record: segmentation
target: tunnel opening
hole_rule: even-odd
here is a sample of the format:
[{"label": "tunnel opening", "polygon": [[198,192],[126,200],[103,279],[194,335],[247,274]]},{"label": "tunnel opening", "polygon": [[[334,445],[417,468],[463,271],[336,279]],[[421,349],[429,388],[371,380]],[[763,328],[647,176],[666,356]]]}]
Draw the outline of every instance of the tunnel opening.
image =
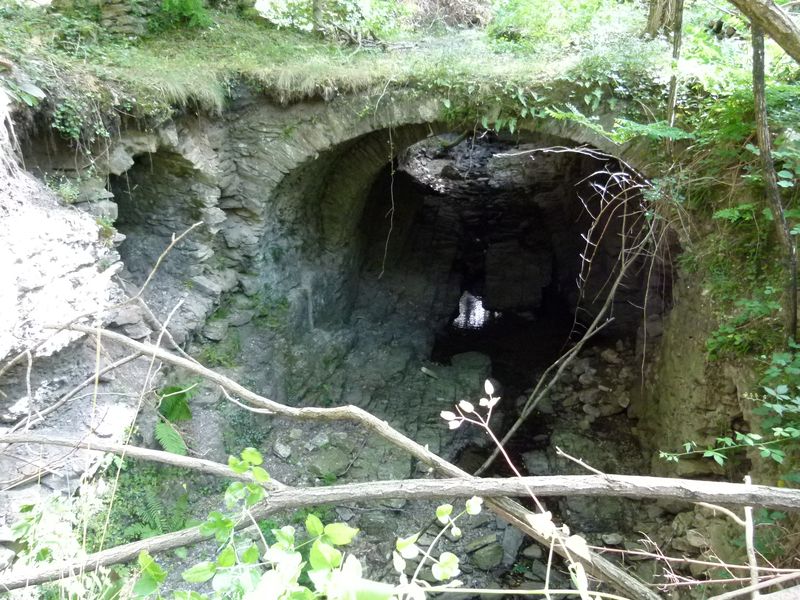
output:
[{"label": "tunnel opening", "polygon": [[[616,271],[621,232],[616,231],[613,217],[607,231],[594,242],[591,270],[586,268],[586,238],[597,202],[597,188],[609,185],[602,172],[623,172],[623,167],[612,158],[599,162],[596,157],[579,152],[547,153],[541,149],[563,145],[563,141],[546,137],[525,144],[489,133],[454,144],[448,143],[456,136],[432,137],[410,147],[395,163],[385,168],[371,190],[361,227],[365,240],[365,257],[362,269],[362,287],[374,292],[367,280],[385,281],[388,288],[429,310],[433,333],[428,355],[434,362],[448,364],[453,356],[467,352],[481,352],[492,358],[492,376],[503,383],[507,395],[523,395],[542,371],[579,337],[593,318]],[[641,321],[645,284],[639,271],[626,278],[624,291],[617,295],[603,339],[634,344]],[[407,284],[426,276],[429,282],[415,287]]]},{"label": "tunnel opening", "polygon": [[[640,210],[641,197],[635,192],[616,208],[607,208],[614,177],[626,170],[616,159],[580,151],[561,151],[569,146],[568,141],[543,135],[522,141],[487,133],[452,143],[457,135],[432,137],[415,144],[381,172],[369,195],[361,225],[364,251],[357,304],[367,305],[386,295],[398,306],[407,306],[405,328],[413,319],[431,363],[452,366],[471,356],[486,357],[491,377],[500,384],[505,408],[493,424],[501,434],[516,420],[543,371],[579,340],[601,309],[620,271],[619,254],[634,227],[646,227],[646,221],[625,222]],[[664,291],[670,287],[660,272],[654,279],[643,258],[623,276],[606,316],[574,368],[569,369],[532,419],[506,444],[513,461],[533,474],[548,474],[554,467],[552,457],[543,458],[557,430],[573,418],[572,428],[637,446],[631,435],[631,422],[626,413],[636,369],[644,344],[642,324],[646,315],[660,315],[665,308]],[[486,444],[464,444],[457,461],[465,470],[475,471],[494,448]],[[507,466],[497,463],[494,473],[511,475]],[[641,452],[631,449],[632,462],[639,464]]]}]

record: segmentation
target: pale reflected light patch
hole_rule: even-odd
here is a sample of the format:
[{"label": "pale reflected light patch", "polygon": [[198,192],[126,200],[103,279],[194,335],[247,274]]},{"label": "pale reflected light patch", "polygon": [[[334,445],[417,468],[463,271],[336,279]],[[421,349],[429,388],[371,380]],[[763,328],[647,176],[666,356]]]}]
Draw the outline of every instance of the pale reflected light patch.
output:
[{"label": "pale reflected light patch", "polygon": [[459,302],[459,315],[453,322],[454,327],[462,329],[479,329],[485,325],[490,319],[498,317],[500,313],[484,309],[481,298],[475,296],[465,291],[462,295]]}]

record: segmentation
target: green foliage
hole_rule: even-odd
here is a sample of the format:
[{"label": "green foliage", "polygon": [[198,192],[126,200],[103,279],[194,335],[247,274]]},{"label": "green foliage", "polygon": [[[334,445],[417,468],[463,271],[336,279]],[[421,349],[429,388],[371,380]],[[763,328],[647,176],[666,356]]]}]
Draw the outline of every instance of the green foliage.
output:
[{"label": "green foliage", "polygon": [[272,23],[281,27],[287,27],[306,32],[317,31],[329,37],[338,38],[345,32],[348,38],[383,37],[396,33],[407,26],[410,13],[407,6],[395,0],[377,0],[372,2],[360,0],[329,0],[319,3],[318,21],[314,23],[313,2],[298,0],[274,0],[261,7],[262,15]]},{"label": "green foliage", "polygon": [[62,137],[74,143],[88,147],[100,138],[109,138],[110,134],[92,101],[92,95],[90,94],[82,98],[68,97],[56,104],[52,114],[52,127],[60,133]]},{"label": "green foliage", "polygon": [[[90,551],[97,550],[102,539],[105,548],[178,530],[187,526],[190,518],[190,502],[189,487],[191,472],[180,469],[127,459],[123,462],[116,458],[111,465],[121,467],[114,502],[110,504],[110,496],[105,498],[97,516],[89,520],[87,546]],[[109,504],[112,512],[108,515],[108,526],[105,530],[106,511]]]},{"label": "green foliage", "polygon": [[289,309],[289,300],[285,297],[272,298],[266,293],[262,293],[254,296],[254,307],[256,312],[253,321],[260,326],[271,329],[277,329],[286,325],[286,319]]},{"label": "green foliage", "polygon": [[[37,505],[27,504],[19,507],[19,520],[12,525],[11,530],[15,544],[16,557],[15,564],[17,568],[27,566],[36,567],[56,561],[76,560],[86,556],[81,542],[82,530],[80,517],[83,513],[77,499],[51,496]],[[31,597],[54,598],[99,598],[111,600],[118,597],[128,574],[124,568],[116,567],[114,572],[101,566],[96,572],[68,578],[42,587],[40,595]]]},{"label": "green foliage", "polygon": [[800,482],[797,470],[797,455],[800,448],[800,355],[796,352],[800,347],[792,343],[792,352],[773,352],[762,379],[763,396],[749,396],[757,405],[753,412],[761,417],[760,425],[768,434],[735,431],[730,435],[717,437],[714,444],[701,449],[693,440],[684,444],[684,452],[674,453],[661,451],[660,458],[677,463],[681,457],[696,455],[712,459],[721,466],[738,451],[756,450],[761,458],[782,465],[783,471],[780,477],[784,482]]},{"label": "green foliage", "polygon": [[241,350],[241,340],[238,331],[230,331],[222,341],[216,342],[211,342],[204,345],[198,356],[199,360],[208,367],[221,367],[232,368],[237,366]]},{"label": "green foliage", "polygon": [[[555,0],[551,2],[543,2],[536,0],[500,0],[494,7],[493,16],[487,28],[487,32],[490,38],[503,42],[513,42],[519,44],[532,46],[540,42],[557,40],[562,43],[569,41],[570,35],[584,32],[605,4],[603,0]],[[623,13],[626,8],[618,5],[617,10]]]},{"label": "green foliage", "polygon": [[653,141],[670,141],[689,140],[694,138],[694,134],[669,125],[666,121],[658,121],[651,123],[643,124],[632,121],[628,119],[616,119],[612,138],[615,142],[624,143],[634,138],[643,137]]},{"label": "green foliage", "polygon": [[163,388],[156,393],[159,400],[158,411],[164,418],[171,422],[183,421],[191,419],[192,415],[189,402],[196,393],[196,388],[192,386],[171,385]]},{"label": "green foliage", "polygon": [[220,409],[227,426],[224,433],[225,450],[230,452],[244,445],[252,447],[261,447],[269,431],[265,428],[264,419],[259,415],[236,406],[230,403],[226,403]]},{"label": "green foliage", "polygon": [[139,553],[137,562],[141,574],[137,580],[132,590],[135,598],[144,598],[155,593],[164,581],[167,575],[165,571],[156,563],[154,558],[145,549]]},{"label": "green foliage", "polygon": [[[755,528],[758,533],[754,541],[756,550],[769,561],[774,562],[787,557],[787,547],[791,553],[791,546],[787,542],[790,536],[784,527],[787,520],[787,513],[761,508],[754,512],[753,519]],[[744,546],[744,535],[739,541],[740,546]]]},{"label": "green foliage", "polygon": [[159,11],[150,18],[150,28],[152,32],[162,32],[170,29],[181,28],[195,29],[209,27],[213,22],[205,7],[204,0],[163,0]]},{"label": "green foliage", "polygon": [[46,184],[65,204],[70,205],[76,203],[80,196],[80,190],[76,181],[70,178],[63,176],[48,176],[45,180]]},{"label": "green foliage", "polygon": [[107,217],[99,216],[94,219],[99,228],[98,233],[101,240],[110,241],[116,233],[116,229],[112,220]]},{"label": "green foliage", "polygon": [[716,331],[712,333],[706,344],[711,359],[726,355],[741,355],[760,352],[773,347],[780,342],[782,335],[780,328],[776,328],[778,314],[781,308],[780,302],[772,297],[775,293],[774,288],[766,288],[761,298],[741,299],[735,302],[736,313],[724,321]]},{"label": "green foliage", "polygon": [[715,211],[711,219],[727,221],[732,224],[741,224],[755,221],[755,214],[756,208],[754,204],[750,203],[743,203],[736,206]]},{"label": "green foliage", "polygon": [[180,455],[188,455],[188,449],[185,441],[179,431],[170,423],[166,421],[160,421],[155,424],[154,433],[156,439],[163,449],[168,452]]}]

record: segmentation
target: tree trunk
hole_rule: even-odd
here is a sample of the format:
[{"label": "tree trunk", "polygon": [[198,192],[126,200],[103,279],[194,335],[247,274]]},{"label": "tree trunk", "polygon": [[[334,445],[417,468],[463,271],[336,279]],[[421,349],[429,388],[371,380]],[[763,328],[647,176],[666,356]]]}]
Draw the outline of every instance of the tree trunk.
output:
[{"label": "tree trunk", "polygon": [[645,34],[650,37],[655,37],[661,34],[669,33],[673,28],[678,10],[678,2],[675,0],[650,0],[647,22],[645,30]]},{"label": "tree trunk", "polygon": [[762,29],[757,23],[752,22],[753,64],[753,84],[757,138],[764,176],[765,192],[774,216],[773,220],[778,238],[782,246],[787,273],[786,290],[784,304],[784,312],[786,335],[789,340],[796,340],[797,326],[797,260],[796,247],[791,235],[781,200],[771,150],[771,140],[768,126],[765,88],[764,37]]},{"label": "tree trunk", "polygon": [[769,0],[729,0],[753,23],[753,29],[757,26],[770,37],[791,57],[800,64],[800,28],[789,16],[785,11]]},{"label": "tree trunk", "polygon": [[322,21],[322,4],[323,0],[312,0],[312,15],[313,31],[318,34],[323,34]]}]

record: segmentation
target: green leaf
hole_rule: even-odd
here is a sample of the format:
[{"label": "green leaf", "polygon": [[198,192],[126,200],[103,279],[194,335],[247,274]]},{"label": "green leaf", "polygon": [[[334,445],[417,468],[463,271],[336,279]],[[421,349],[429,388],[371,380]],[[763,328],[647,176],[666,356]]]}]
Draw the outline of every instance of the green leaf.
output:
[{"label": "green leaf", "polygon": [[175,591],[173,594],[173,600],[207,600],[207,596],[194,591]]},{"label": "green leaf", "polygon": [[279,529],[272,529],[271,532],[275,537],[278,544],[286,550],[290,550],[294,548],[295,538],[295,528],[287,525]]},{"label": "green leaf", "polygon": [[324,527],[321,521],[317,516],[310,512],[307,517],[305,522],[305,526],[309,536],[314,537],[318,537],[324,534]]},{"label": "green leaf", "polygon": [[156,583],[160,584],[166,579],[167,575],[165,571],[158,565],[153,557],[145,550],[140,552],[137,560],[139,567],[143,573],[151,577]]},{"label": "green leaf", "polygon": [[443,524],[447,524],[450,520],[450,515],[453,509],[453,506],[449,504],[444,504],[436,507],[436,518]]},{"label": "green leaf", "polygon": [[719,452],[712,449],[708,449],[703,453],[703,457],[710,457],[721,466],[724,466],[725,456]]},{"label": "green leaf", "polygon": [[777,172],[777,176],[783,179],[793,179],[794,175],[792,172],[785,170],[781,170]]},{"label": "green leaf", "polygon": [[788,180],[782,179],[777,181],[777,185],[781,187],[786,188],[793,187],[793,182]]},{"label": "green leaf", "polygon": [[173,422],[191,419],[192,415],[189,404],[189,401],[194,394],[196,390],[178,386],[168,386],[156,392],[159,398],[159,405],[158,410],[167,420]]},{"label": "green leaf", "polygon": [[416,543],[419,538],[420,533],[418,533],[406,538],[398,538],[396,545],[397,552],[405,559],[412,559],[419,555],[420,550]]},{"label": "green leaf", "polygon": [[255,544],[253,544],[245,550],[242,554],[241,559],[242,563],[247,564],[254,564],[258,562],[260,557],[258,546]]},{"label": "green leaf", "polygon": [[216,562],[217,566],[225,568],[234,566],[236,563],[236,553],[234,547],[229,543],[222,551],[218,556]]},{"label": "green leaf", "polygon": [[213,535],[218,542],[223,542],[227,540],[233,531],[234,524],[232,520],[218,511],[212,511],[205,522],[200,525],[200,532],[205,535]]},{"label": "green leaf", "polygon": [[459,566],[459,560],[457,556],[450,552],[444,552],[440,557],[438,562],[432,565],[432,575],[439,581],[443,581],[455,577],[460,573]]},{"label": "green leaf", "polygon": [[133,596],[136,598],[144,598],[156,592],[160,585],[153,577],[145,573],[137,580],[133,588]]},{"label": "green leaf", "polygon": [[229,456],[228,461],[228,466],[235,472],[239,474],[244,474],[249,470],[250,466],[246,461],[240,460],[233,456]]},{"label": "green leaf", "polygon": [[160,421],[155,424],[154,434],[156,439],[164,450],[171,453],[185,456],[188,452],[187,446],[180,433],[169,423],[164,421]]},{"label": "green leaf", "polygon": [[480,513],[482,509],[483,498],[474,496],[466,501],[466,510],[469,515],[476,515]]},{"label": "green leaf", "polygon": [[267,471],[261,467],[255,466],[252,469],[252,474],[255,480],[260,483],[265,483],[269,481],[270,477]]},{"label": "green leaf", "polygon": [[334,545],[345,545],[350,543],[358,532],[359,529],[351,527],[344,523],[332,523],[324,526],[324,536],[327,541]]},{"label": "green leaf", "polygon": [[259,465],[263,463],[263,458],[260,452],[254,448],[248,447],[241,452],[241,456],[243,460],[251,465]]},{"label": "green leaf", "polygon": [[245,499],[245,503],[248,508],[253,506],[259,503],[266,497],[266,493],[263,487],[258,484],[251,484],[246,484],[246,490],[247,494]]},{"label": "green leaf", "polygon": [[195,565],[188,569],[182,572],[182,578],[189,583],[202,583],[211,579],[216,574],[216,566],[214,562],[205,561]]},{"label": "green leaf", "polygon": [[338,568],[341,563],[342,556],[340,552],[332,546],[318,539],[314,543],[309,553],[309,563],[314,570],[330,570]]},{"label": "green leaf", "polygon": [[395,596],[395,585],[363,579],[361,579],[348,586],[350,590],[354,593],[355,600],[389,600]]},{"label": "green leaf", "polygon": [[227,489],[224,496],[225,502],[228,508],[232,508],[247,497],[248,491],[243,482],[237,481],[230,484]]}]

